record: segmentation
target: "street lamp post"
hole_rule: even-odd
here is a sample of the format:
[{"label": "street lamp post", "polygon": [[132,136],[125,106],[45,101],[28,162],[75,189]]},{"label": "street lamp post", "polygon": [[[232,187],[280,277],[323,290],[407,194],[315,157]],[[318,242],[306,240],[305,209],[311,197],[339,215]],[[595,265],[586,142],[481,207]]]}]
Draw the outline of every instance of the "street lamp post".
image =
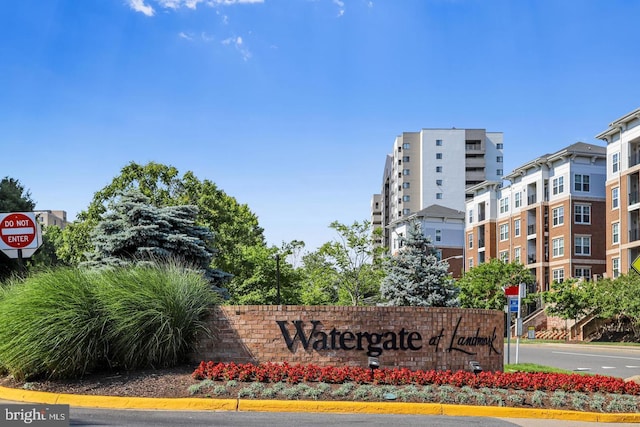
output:
[{"label": "street lamp post", "polygon": [[277,294],[277,304],[280,305],[281,303],[280,282],[280,258],[279,254],[276,254],[275,259],[276,257],[276,274]]}]

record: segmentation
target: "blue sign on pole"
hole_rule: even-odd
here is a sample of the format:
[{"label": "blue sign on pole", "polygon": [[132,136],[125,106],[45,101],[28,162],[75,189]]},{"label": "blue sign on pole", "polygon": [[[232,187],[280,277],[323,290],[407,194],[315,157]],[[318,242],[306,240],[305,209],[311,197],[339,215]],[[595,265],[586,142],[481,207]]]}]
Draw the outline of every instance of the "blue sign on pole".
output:
[{"label": "blue sign on pole", "polygon": [[518,308],[518,299],[516,298],[509,298],[509,312],[513,313],[517,313],[519,311]]}]

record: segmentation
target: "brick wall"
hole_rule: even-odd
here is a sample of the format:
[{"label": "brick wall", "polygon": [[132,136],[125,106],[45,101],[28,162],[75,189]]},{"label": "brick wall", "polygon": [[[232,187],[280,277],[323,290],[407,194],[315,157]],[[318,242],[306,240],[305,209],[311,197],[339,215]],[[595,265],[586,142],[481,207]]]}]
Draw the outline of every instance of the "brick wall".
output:
[{"label": "brick wall", "polygon": [[245,363],[282,362],[342,366],[346,365],[368,367],[368,356],[378,357],[381,367],[405,367],[411,369],[470,370],[469,361],[478,361],[484,370],[503,370],[504,313],[498,311],[449,308],[394,307],[284,306],[218,306],[213,309],[209,319],[210,337],[200,336],[191,357],[193,362],[206,361]]}]

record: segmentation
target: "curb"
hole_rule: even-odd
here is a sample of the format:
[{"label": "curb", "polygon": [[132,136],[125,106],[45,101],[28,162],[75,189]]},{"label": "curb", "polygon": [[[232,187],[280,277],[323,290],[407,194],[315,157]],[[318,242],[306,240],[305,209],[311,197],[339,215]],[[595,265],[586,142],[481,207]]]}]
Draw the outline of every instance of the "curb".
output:
[{"label": "curb", "polygon": [[0,399],[10,401],[43,404],[66,404],[77,407],[88,407],[104,409],[142,409],[146,410],[199,411],[285,412],[363,413],[374,414],[435,415],[514,418],[546,419],[591,422],[622,423],[640,423],[640,413],[602,413],[561,410],[441,404],[390,402],[313,401],[295,400],[255,400],[192,398],[156,398],[80,395],[52,393],[0,387]]}]

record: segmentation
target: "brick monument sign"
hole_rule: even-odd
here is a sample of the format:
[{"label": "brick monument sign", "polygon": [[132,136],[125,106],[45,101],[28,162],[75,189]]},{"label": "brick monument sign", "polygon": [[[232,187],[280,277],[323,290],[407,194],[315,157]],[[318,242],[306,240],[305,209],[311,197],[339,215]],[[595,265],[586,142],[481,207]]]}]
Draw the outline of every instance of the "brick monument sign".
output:
[{"label": "brick monument sign", "polygon": [[470,362],[476,360],[485,371],[503,370],[504,315],[501,311],[452,308],[394,307],[293,306],[217,306],[212,311],[207,324],[212,332],[209,337],[200,336],[191,358],[194,362],[206,361],[246,363],[280,362],[341,366],[368,366],[369,357],[377,357],[382,368],[404,367],[410,369],[471,370]]}]

